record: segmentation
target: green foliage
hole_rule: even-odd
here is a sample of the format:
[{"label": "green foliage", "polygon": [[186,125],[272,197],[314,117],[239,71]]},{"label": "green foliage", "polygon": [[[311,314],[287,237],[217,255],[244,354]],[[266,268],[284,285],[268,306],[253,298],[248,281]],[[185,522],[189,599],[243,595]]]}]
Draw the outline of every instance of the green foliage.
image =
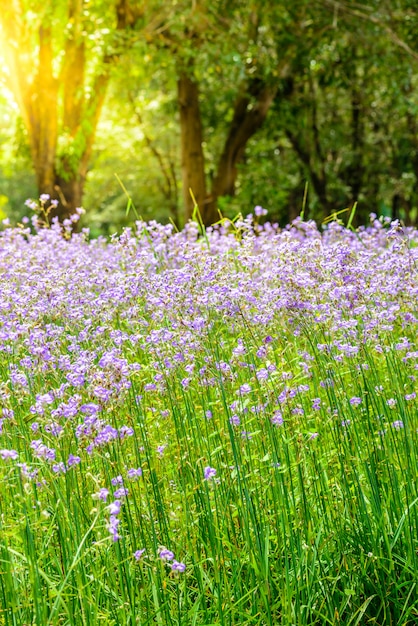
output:
[{"label": "green foliage", "polygon": [[[228,214],[251,211],[256,203],[268,207],[272,215],[285,223],[299,212],[306,181],[310,181],[306,213],[319,220],[358,201],[357,222],[364,221],[370,211],[388,214],[413,224],[418,218],[417,31],[418,18],[415,5],[406,0],[398,0],[391,9],[380,3],[353,7],[328,0],[321,2],[265,2],[224,1],[121,3],[129,15],[135,16],[125,28],[116,28],[114,4],[95,0],[84,7],[82,22],[68,21],[68,1],[28,4],[26,16],[33,38],[40,23],[53,25],[54,69],[57,77],[65,59],[64,40],[69,37],[81,38],[86,48],[86,69],[84,86],[75,96],[83,101],[84,112],[77,132],[61,126],[58,143],[57,172],[66,180],[77,171],[93,124],[87,103],[94,95],[94,79],[104,68],[108,56],[117,58],[90,162],[84,203],[98,231],[108,232],[126,223],[123,217],[126,205],[113,174],[121,176],[144,217],[182,222],[180,137],[176,83],[179,67],[193,65],[193,75],[199,86],[207,186],[210,190],[229,131],[238,97],[250,93],[249,108],[255,104],[254,88],[263,82],[278,89],[265,124],[250,140],[238,165],[235,195],[219,198],[219,207]],[[21,189],[19,165],[15,168],[13,150],[2,153],[2,172],[8,189]],[[12,143],[12,134],[8,126],[3,141]],[[21,134],[18,143],[27,142],[26,134]],[[29,48],[36,49],[35,39],[31,39]]]}]

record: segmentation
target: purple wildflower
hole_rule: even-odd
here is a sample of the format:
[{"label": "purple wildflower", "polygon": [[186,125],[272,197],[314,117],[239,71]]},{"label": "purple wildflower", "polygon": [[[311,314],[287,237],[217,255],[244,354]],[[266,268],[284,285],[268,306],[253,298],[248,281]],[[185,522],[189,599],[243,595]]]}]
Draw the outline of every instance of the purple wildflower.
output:
[{"label": "purple wildflower", "polygon": [[72,454],[70,454],[68,458],[67,464],[69,467],[74,466],[80,464],[81,460],[81,458]]},{"label": "purple wildflower", "polygon": [[58,474],[60,473],[64,473],[67,471],[66,468],[65,464],[62,462],[58,462],[60,463],[54,464],[53,463],[52,468],[53,472]]},{"label": "purple wildflower", "polygon": [[115,500],[115,501],[108,505],[109,512],[111,516],[115,515],[119,515],[121,511],[121,501],[119,500]]},{"label": "purple wildflower", "polygon": [[166,561],[170,561],[174,559],[174,553],[169,550],[165,548],[163,548],[159,551],[158,555],[161,560]]},{"label": "purple wildflower", "polygon": [[136,561],[140,561],[142,557],[146,550],[145,551],[145,547],[144,549],[140,549],[135,551],[133,555]]},{"label": "purple wildflower", "polygon": [[95,496],[96,497],[104,502],[106,502],[109,494],[109,489],[105,488],[101,488],[97,494],[94,494]]},{"label": "purple wildflower", "polygon": [[174,560],[172,564],[171,563],[171,568],[172,570],[177,572],[184,573],[186,569],[186,565],[184,563]]},{"label": "purple wildflower", "polygon": [[208,466],[204,468],[204,478],[205,480],[209,480],[215,477],[217,473],[217,470],[209,466]]},{"label": "purple wildflower", "polygon": [[19,456],[18,452],[14,450],[3,449],[1,450],[0,451],[0,455],[3,460],[9,459],[16,460]]},{"label": "purple wildflower", "polygon": [[275,426],[282,426],[284,422],[283,416],[281,411],[280,410],[276,410],[273,415],[271,419],[271,423]]},{"label": "purple wildflower", "polygon": [[257,205],[254,209],[254,214],[258,217],[264,216],[267,215],[267,210],[262,207],[263,206]]},{"label": "purple wildflower", "polygon": [[132,480],[134,480],[142,476],[142,469],[140,468],[134,469],[136,468],[130,468],[132,469],[128,469],[127,474],[128,478]]},{"label": "purple wildflower", "polygon": [[114,497],[118,499],[123,498],[127,496],[129,492],[127,488],[121,487],[120,488],[114,491]]},{"label": "purple wildflower", "polygon": [[118,527],[120,523],[120,520],[115,516],[117,515],[110,515],[108,527],[107,527],[109,532],[112,536],[113,541],[116,542],[121,538],[118,532]]},{"label": "purple wildflower", "polygon": [[133,428],[126,426],[122,426],[119,430],[119,435],[120,439],[125,439],[123,438],[128,437],[133,436],[134,432]]},{"label": "purple wildflower", "polygon": [[229,420],[230,424],[234,426],[239,426],[240,424],[240,417],[237,415],[235,414],[231,416]]}]

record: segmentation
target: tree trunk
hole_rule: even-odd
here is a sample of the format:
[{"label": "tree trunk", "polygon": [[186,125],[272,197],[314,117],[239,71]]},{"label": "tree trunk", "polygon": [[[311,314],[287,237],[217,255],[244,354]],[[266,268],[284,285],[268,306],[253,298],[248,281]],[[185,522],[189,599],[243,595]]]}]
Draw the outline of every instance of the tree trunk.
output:
[{"label": "tree trunk", "polygon": [[191,189],[202,216],[205,215],[206,188],[203,147],[202,148],[203,137],[198,86],[186,68],[180,72],[177,84],[178,90],[178,100],[180,115],[181,145],[181,153],[183,193],[185,212],[185,222],[192,217],[194,204],[190,191]]},{"label": "tree trunk", "polygon": [[81,207],[84,189],[85,177],[79,174],[72,176],[68,179],[58,175],[56,177],[56,182],[53,196],[59,200],[59,204],[56,211],[52,212],[52,216],[57,215],[60,221],[62,221],[75,213],[75,209]]},{"label": "tree trunk", "polygon": [[[68,22],[72,25],[64,42],[61,69],[58,78],[54,74],[56,59],[53,39],[54,29],[50,20],[45,20],[36,33],[39,42],[37,60],[34,68],[32,57],[24,52],[30,50],[35,32],[31,31],[31,22],[20,3],[13,4],[0,12],[0,19],[4,33],[4,44],[6,61],[9,68],[9,85],[14,95],[27,130],[32,160],[39,194],[49,194],[51,198],[59,200],[59,205],[53,214],[61,221],[73,214],[75,209],[81,205],[84,186],[94,141],[95,133],[103,105],[110,74],[110,66],[119,59],[117,53],[104,54],[97,62],[98,68],[92,82],[91,89],[87,89],[88,62],[85,43],[83,3],[75,0],[68,3]],[[137,17],[127,0],[119,0],[115,6],[118,30],[130,28]],[[58,155],[58,140],[59,132],[65,133],[69,148],[63,155]]]},{"label": "tree trunk", "polygon": [[221,156],[218,162],[216,174],[212,185],[211,194],[206,203],[203,218],[205,224],[209,225],[219,220],[219,215],[217,211],[217,201],[220,196],[233,196],[235,192],[235,187],[238,174],[237,166],[243,157],[248,142],[261,127],[277,92],[277,87],[270,87],[258,81],[247,87],[247,91],[238,97],[235,103],[233,117]]},{"label": "tree trunk", "polygon": [[184,70],[180,74],[178,81],[178,98],[180,113],[183,193],[186,221],[193,213],[194,203],[189,190],[193,192],[204,223],[207,227],[220,219],[217,210],[217,201],[220,196],[234,195],[238,171],[237,166],[244,154],[248,141],[261,127],[277,92],[277,87],[270,87],[259,81],[246,86],[246,92],[239,96],[235,104],[233,117],[225,143],[218,164],[210,195],[207,197],[204,164],[203,137],[198,87],[188,71]]}]

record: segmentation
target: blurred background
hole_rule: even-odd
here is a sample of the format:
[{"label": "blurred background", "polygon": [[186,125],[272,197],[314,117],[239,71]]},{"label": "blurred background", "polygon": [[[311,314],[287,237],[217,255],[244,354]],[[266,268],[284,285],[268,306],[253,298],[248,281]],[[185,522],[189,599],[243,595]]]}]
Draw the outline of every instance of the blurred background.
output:
[{"label": "blurred background", "polygon": [[416,225],[418,217],[418,7],[414,0],[364,0],[359,2],[330,0],[144,0],[0,0],[0,218],[15,222],[29,212],[23,202],[44,192],[60,201],[58,214],[62,220],[82,205],[87,212],[83,219],[94,234],[111,234],[138,217],[183,225],[192,214],[195,198],[205,224],[214,223],[221,214],[230,218],[253,211],[257,204],[268,210],[270,219],[285,224],[300,214],[320,221],[357,203],[356,224],[367,221],[370,211]]}]

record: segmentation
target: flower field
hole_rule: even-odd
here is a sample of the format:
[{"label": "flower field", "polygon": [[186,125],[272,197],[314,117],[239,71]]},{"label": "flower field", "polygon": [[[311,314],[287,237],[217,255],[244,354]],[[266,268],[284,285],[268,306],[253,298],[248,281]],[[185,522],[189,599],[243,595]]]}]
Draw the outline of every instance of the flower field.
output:
[{"label": "flower field", "polygon": [[68,225],[5,227],[0,236],[0,626],[107,625],[215,626],[412,625],[418,623],[418,382],[418,231],[372,216],[369,226],[352,231],[333,221],[324,228],[299,220],[282,230],[269,222],[259,226],[257,216],[199,232],[198,224],[190,223],[179,233],[170,226],[140,222],[109,241],[89,239],[87,230],[74,234]]}]

